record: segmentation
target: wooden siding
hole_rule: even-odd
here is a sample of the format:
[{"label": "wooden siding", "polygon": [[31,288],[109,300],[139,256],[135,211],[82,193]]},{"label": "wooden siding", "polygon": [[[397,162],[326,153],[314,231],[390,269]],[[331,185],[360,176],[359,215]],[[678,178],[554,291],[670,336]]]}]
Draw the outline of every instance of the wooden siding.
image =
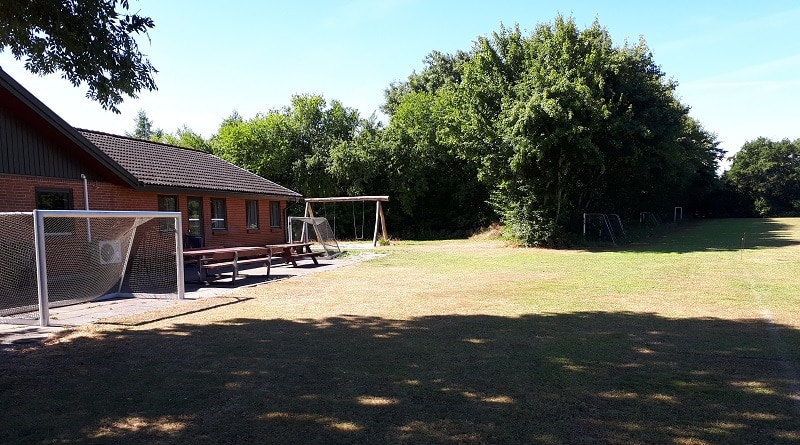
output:
[{"label": "wooden siding", "polygon": [[79,179],[82,173],[91,178],[95,176],[64,150],[59,148],[54,142],[47,137],[39,133],[31,126],[14,116],[12,111],[0,105],[0,173],[54,178]]}]

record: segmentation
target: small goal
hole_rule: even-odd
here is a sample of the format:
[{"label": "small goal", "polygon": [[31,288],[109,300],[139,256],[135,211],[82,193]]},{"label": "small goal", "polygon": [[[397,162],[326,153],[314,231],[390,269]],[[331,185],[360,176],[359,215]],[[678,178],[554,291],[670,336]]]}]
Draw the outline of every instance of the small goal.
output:
[{"label": "small goal", "polygon": [[624,228],[621,219],[618,214],[588,213],[583,213],[583,235],[585,240],[596,242],[609,242],[616,245],[620,238],[625,236]]},{"label": "small goal", "polygon": [[323,217],[288,217],[289,237],[289,243],[293,242],[294,238],[294,223],[298,222],[303,224],[299,233],[299,239],[302,241],[308,241],[312,239],[321,245],[326,254],[329,259],[339,255],[341,251],[332,229],[327,219]]},{"label": "small goal", "polygon": [[92,211],[68,210],[36,210],[28,213],[0,213],[0,322],[26,324],[50,325],[49,309],[103,298],[118,297],[167,298],[182,299],[184,295],[182,240],[180,234],[181,216],[179,212]]}]

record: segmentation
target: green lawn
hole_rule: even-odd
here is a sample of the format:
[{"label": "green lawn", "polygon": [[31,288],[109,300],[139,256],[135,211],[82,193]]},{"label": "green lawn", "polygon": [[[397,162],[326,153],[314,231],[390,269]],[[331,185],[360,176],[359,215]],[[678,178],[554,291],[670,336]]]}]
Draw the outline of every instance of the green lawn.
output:
[{"label": "green lawn", "polygon": [[664,230],[641,242],[589,251],[505,248],[500,242],[483,240],[401,243],[382,249],[386,257],[332,271],[241,290],[236,294],[80,329],[41,348],[1,357],[0,364],[0,443],[49,444],[262,444],[481,444],[485,443],[556,444],[771,444],[800,443],[800,220],[793,219],[709,220]]}]

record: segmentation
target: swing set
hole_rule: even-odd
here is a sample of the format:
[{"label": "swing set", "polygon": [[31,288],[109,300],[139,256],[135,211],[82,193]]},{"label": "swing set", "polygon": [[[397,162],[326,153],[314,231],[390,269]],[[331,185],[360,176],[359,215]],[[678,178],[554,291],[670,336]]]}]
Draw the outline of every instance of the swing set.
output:
[{"label": "swing set", "polygon": [[[388,233],[386,227],[386,223],[382,205],[381,203],[390,201],[388,196],[353,196],[351,197],[306,198],[304,217],[309,217],[313,218],[315,216],[312,208],[312,203],[329,203],[333,203],[334,207],[332,222],[334,235],[336,232],[336,214],[335,209],[336,203],[352,203],[353,227],[354,237],[357,241],[365,239],[365,230],[366,210],[365,203],[374,201],[376,202],[375,215],[375,222],[373,234],[373,247],[377,246],[379,227],[384,238],[388,238]],[[356,205],[359,201],[362,205],[361,214],[361,229],[359,235],[358,224],[356,214]],[[325,208],[324,212],[327,219],[327,212]]]}]

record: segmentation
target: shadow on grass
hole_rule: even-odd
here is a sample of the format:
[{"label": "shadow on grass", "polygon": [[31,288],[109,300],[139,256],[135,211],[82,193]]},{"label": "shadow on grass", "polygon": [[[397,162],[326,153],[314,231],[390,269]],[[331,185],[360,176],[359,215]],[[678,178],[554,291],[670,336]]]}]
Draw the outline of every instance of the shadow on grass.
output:
[{"label": "shadow on grass", "polygon": [[[300,444],[373,443],[389,444],[572,443],[688,443],[711,444],[796,443],[800,440],[799,403],[788,395],[799,383],[791,378],[798,349],[777,351],[765,325],[758,321],[728,321],[717,319],[669,319],[649,314],[617,313],[579,313],[514,317],[476,316],[435,316],[404,321],[355,316],[295,321],[238,319],[215,325],[178,325],[169,330],[114,331],[101,338],[80,338],[9,358],[0,363],[1,443],[159,444],[296,443]],[[800,332],[781,327],[782,343],[798,348]]]},{"label": "shadow on grass", "polygon": [[671,224],[654,230],[649,233],[646,231],[621,242],[616,246],[609,244],[600,245],[589,248],[590,251],[618,251],[672,253],[685,253],[709,251],[737,251],[750,249],[773,248],[792,246],[799,244],[797,234],[790,233],[797,228],[774,219],[734,218],[730,219],[714,219],[691,221],[676,226]]}]

